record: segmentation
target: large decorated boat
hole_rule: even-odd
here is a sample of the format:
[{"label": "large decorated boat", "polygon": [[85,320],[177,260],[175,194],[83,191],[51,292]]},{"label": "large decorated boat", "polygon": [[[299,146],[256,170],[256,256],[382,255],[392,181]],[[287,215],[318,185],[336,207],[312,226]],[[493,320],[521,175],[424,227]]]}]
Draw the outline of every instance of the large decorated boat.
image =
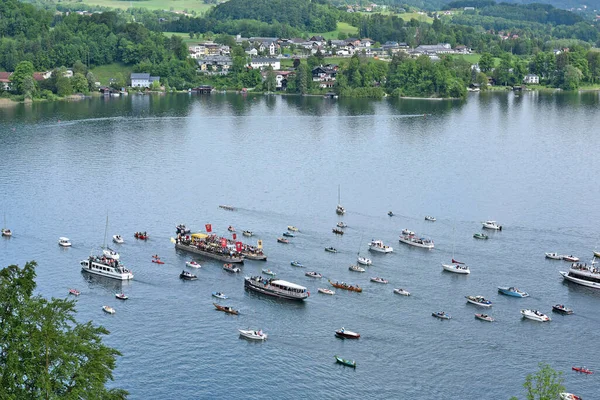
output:
[{"label": "large decorated boat", "polygon": [[268,279],[258,276],[252,277],[245,277],[244,287],[248,290],[275,297],[291,300],[297,300],[302,301],[309,297],[310,293],[308,292],[307,288],[297,284],[278,279]]},{"label": "large decorated boat", "polygon": [[244,263],[244,256],[233,246],[227,243],[227,239],[218,237],[217,235],[209,235],[201,233],[196,233],[189,236],[184,236],[178,235],[177,239],[175,239],[175,248],[204,256],[229,263]]}]

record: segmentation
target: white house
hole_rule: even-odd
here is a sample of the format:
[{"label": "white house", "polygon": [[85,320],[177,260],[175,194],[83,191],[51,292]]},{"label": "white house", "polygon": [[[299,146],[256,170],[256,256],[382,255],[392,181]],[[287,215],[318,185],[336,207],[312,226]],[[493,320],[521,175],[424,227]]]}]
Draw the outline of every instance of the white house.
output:
[{"label": "white house", "polygon": [[160,77],[156,76],[152,76],[151,77],[149,73],[132,73],[130,78],[131,82],[131,87],[142,87],[149,88],[154,81],[159,81]]},{"label": "white house", "polygon": [[249,64],[250,67],[254,69],[261,69],[261,70],[269,66],[271,66],[274,70],[278,70],[281,68],[281,64],[279,59],[273,58],[252,58]]},{"label": "white house", "polygon": [[528,74],[523,78],[523,82],[527,84],[539,84],[539,76],[535,74]]}]

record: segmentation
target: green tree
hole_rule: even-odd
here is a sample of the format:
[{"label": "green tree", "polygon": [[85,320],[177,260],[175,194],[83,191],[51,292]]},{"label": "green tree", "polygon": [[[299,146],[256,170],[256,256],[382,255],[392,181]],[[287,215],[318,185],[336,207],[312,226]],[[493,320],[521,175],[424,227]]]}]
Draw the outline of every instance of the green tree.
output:
[{"label": "green tree", "polygon": [[75,73],[71,81],[72,86],[75,93],[82,93],[86,94],[89,93],[89,86],[88,81],[85,76],[81,73]]},{"label": "green tree", "polygon": [[554,400],[559,399],[560,393],[565,391],[563,384],[562,372],[558,372],[551,368],[550,365],[544,363],[540,363],[538,372],[534,374],[528,374],[523,386],[526,390],[526,396],[527,400]]},{"label": "green tree", "polygon": [[73,94],[73,88],[72,84],[71,79],[61,75],[62,76],[59,76],[56,82],[56,86],[57,94],[62,97],[67,96]]},{"label": "green tree", "polygon": [[265,79],[263,83],[263,90],[270,92],[275,91],[277,82],[276,81],[276,75],[272,67],[270,65],[267,69],[266,75]]},{"label": "green tree", "polygon": [[307,81],[309,73],[307,65],[301,63],[296,70],[295,82],[296,90],[299,94],[304,94],[308,92],[308,88]]},{"label": "green tree", "polygon": [[495,65],[493,56],[489,53],[483,53],[478,63],[481,72],[487,73],[491,71],[494,67],[494,65]]},{"label": "green tree", "polygon": [[579,87],[580,83],[583,78],[583,74],[578,68],[571,65],[567,65],[564,70],[563,78],[562,83],[560,87],[565,90],[575,90]]},{"label": "green tree", "polygon": [[95,75],[91,72],[88,72],[86,75],[86,79],[88,83],[89,90],[92,91],[96,91],[96,79]]},{"label": "green tree", "polygon": [[36,86],[35,81],[32,76],[25,76],[21,83],[21,88],[22,92],[26,98],[32,98],[36,91]]},{"label": "green tree", "polygon": [[86,65],[84,64],[79,60],[77,60],[73,65],[73,73],[75,74],[79,73],[85,76],[88,70],[87,69]]},{"label": "green tree", "polygon": [[105,384],[113,378],[112,371],[115,367],[116,357],[120,355],[118,351],[102,344],[102,337],[110,332],[100,326],[94,326],[89,322],[80,325],[75,319],[75,304],[74,300],[56,299],[47,300],[40,296],[34,296],[36,262],[27,262],[23,269],[14,264],[0,271],[0,399],[105,399],[110,400],[125,399],[128,393],[120,389],[106,389]]},{"label": "green tree", "polygon": [[[23,86],[23,82],[26,77],[33,77],[34,69],[32,62],[28,61],[21,61],[16,67],[14,73],[10,77],[10,79],[16,89],[17,93],[22,94],[27,94]],[[30,91],[29,94],[33,94]]]}]

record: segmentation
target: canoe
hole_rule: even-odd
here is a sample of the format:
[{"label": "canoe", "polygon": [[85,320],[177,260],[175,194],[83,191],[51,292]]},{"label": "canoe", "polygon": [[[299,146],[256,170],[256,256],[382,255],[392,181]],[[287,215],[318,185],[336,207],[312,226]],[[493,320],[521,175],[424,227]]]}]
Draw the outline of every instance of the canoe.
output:
[{"label": "canoe", "polygon": [[152,259],[152,262],[155,263],[160,264],[164,264],[164,262],[159,259]]},{"label": "canoe", "polygon": [[238,311],[228,306],[222,306],[218,304],[214,303],[212,304],[215,306],[216,310],[224,312],[230,314],[234,315],[238,315],[239,313]]},{"label": "canoe", "polygon": [[102,305],[102,310],[107,313],[112,314],[114,314],[116,312],[114,308],[110,307],[111,306],[104,305],[103,307]]},{"label": "canoe", "polygon": [[356,368],[356,362],[357,361],[344,359],[336,355],[335,356],[336,362],[353,368]]},{"label": "canoe", "polygon": [[333,286],[337,288],[347,290],[349,291],[362,292],[362,288],[358,286],[350,285],[347,284],[343,282],[341,283],[337,282],[333,283],[335,282],[327,281]]},{"label": "canoe", "polygon": [[593,374],[593,371],[590,370],[585,367],[577,367],[573,366],[572,369],[573,370],[577,372],[578,372],[586,374]]}]

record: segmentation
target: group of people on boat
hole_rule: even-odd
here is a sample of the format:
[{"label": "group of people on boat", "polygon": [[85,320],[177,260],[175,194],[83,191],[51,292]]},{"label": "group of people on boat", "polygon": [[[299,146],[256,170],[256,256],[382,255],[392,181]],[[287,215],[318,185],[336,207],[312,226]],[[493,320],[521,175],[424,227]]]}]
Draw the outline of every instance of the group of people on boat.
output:
[{"label": "group of people on boat", "polygon": [[592,273],[600,273],[600,269],[590,266],[585,263],[573,263],[571,267],[573,269],[579,270],[582,271],[588,271]]},{"label": "group of people on boat", "polygon": [[[196,238],[192,236],[188,235],[178,235],[176,239],[176,243],[180,243],[188,246],[192,246],[202,251],[229,256],[240,256],[241,254],[236,251],[235,248],[226,247],[222,247],[221,242],[221,238],[217,235],[213,234],[203,238]],[[229,244],[229,240],[227,243]]]}]

